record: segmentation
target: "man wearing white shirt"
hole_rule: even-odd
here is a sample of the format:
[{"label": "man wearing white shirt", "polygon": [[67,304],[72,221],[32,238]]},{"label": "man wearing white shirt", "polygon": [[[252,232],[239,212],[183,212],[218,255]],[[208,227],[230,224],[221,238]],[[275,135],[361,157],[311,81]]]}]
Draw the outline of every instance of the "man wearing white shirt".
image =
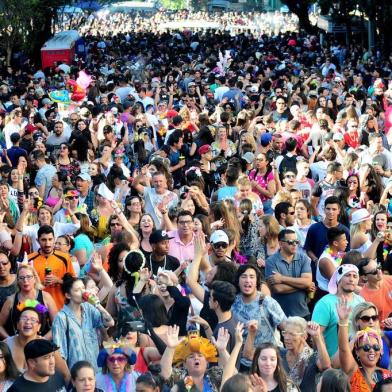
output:
[{"label": "man wearing white shirt", "polygon": [[222,99],[224,94],[228,91],[229,91],[229,87],[225,85],[226,81],[226,79],[224,76],[220,76],[217,81],[218,82],[220,86],[215,89],[214,95],[214,99],[218,101],[219,102],[221,102]]}]

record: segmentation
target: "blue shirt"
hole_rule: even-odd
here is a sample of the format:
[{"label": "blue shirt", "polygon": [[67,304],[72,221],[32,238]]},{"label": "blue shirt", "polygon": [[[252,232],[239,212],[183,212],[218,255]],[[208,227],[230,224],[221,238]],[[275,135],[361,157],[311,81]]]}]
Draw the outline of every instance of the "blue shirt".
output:
[{"label": "blue shirt", "polygon": [[[310,258],[302,252],[297,252],[292,261],[288,262],[283,259],[280,250],[266,259],[265,272],[265,277],[267,278],[273,275],[273,270],[285,276],[296,278],[300,278],[302,274],[307,273],[311,274],[311,269]],[[272,292],[272,296],[280,305],[287,316],[297,316],[304,317],[309,315],[309,310],[307,304],[307,291],[302,289],[297,289],[294,292],[285,294],[280,294]]]},{"label": "blue shirt", "polygon": [[101,314],[95,307],[88,303],[82,303],[82,323],[80,323],[68,305],[65,305],[58,313],[53,322],[52,330],[53,342],[60,347],[61,356],[65,359],[69,369],[78,361],[85,360],[91,363],[97,371],[97,359],[99,352],[99,345],[97,329],[103,328],[103,324]]}]

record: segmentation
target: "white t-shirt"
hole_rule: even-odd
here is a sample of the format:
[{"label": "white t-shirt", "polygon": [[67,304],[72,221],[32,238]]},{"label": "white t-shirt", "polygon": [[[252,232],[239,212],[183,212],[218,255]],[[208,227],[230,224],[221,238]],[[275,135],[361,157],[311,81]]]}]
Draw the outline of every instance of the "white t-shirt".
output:
[{"label": "white t-shirt", "polygon": [[12,121],[6,125],[3,130],[4,135],[6,144],[6,148],[8,149],[12,147],[12,143],[10,139],[11,134],[16,133],[20,133],[20,129],[21,129],[20,125],[16,124],[15,125]]}]

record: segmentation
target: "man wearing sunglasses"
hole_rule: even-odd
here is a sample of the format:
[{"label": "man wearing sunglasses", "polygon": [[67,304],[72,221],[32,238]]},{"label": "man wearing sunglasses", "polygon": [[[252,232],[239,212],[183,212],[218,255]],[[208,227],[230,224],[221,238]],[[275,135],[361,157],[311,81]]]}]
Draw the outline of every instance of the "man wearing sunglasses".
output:
[{"label": "man wearing sunglasses", "polygon": [[312,282],[312,278],[310,262],[310,258],[302,252],[297,251],[299,242],[296,234],[293,230],[285,229],[280,232],[278,236],[280,250],[268,258],[266,264],[265,275],[273,297],[280,305],[286,316],[299,316],[309,320],[310,313],[307,304],[307,291],[311,288]]},{"label": "man wearing sunglasses", "polygon": [[363,258],[358,265],[359,273],[362,278],[362,280],[366,282],[360,292],[360,294],[365,300],[374,304],[377,308],[379,312],[380,320],[383,320],[389,317],[392,312],[392,300],[391,296],[392,290],[392,276],[384,275],[382,271],[382,267],[375,259]]}]

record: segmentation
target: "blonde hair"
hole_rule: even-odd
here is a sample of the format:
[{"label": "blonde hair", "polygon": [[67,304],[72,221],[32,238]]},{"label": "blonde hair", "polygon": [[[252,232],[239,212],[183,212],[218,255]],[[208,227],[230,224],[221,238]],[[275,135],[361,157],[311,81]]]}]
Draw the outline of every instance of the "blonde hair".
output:
[{"label": "blonde hair", "polygon": [[374,309],[374,310],[378,316],[379,313],[377,307],[373,303],[369,302],[362,302],[355,306],[352,311],[351,322],[352,326],[352,330],[353,332],[357,332],[359,331],[359,327],[357,323],[360,317],[361,313],[369,309]]},{"label": "blonde hair", "polygon": [[301,317],[297,316],[291,316],[287,318],[286,322],[286,326],[290,325],[299,328],[301,333],[305,333],[307,328],[307,323],[305,319]]},{"label": "blonde hair", "polygon": [[[20,265],[19,266],[16,275],[18,281],[21,270],[27,270],[31,272],[34,277],[35,283],[34,288],[37,290],[41,290],[43,289],[43,285],[42,285],[39,277],[37,272],[32,265],[28,264],[22,264]],[[17,292],[20,292],[20,288],[18,284],[17,287]]]},{"label": "blonde hair", "polygon": [[350,237],[353,238],[356,234],[360,233],[364,233],[363,226],[366,225],[366,221],[362,221],[355,224],[351,224],[350,229]]},{"label": "blonde hair", "polygon": [[251,188],[251,182],[247,175],[241,175],[238,180],[237,183],[238,186],[250,186]]},{"label": "blonde hair", "polygon": [[271,238],[278,238],[278,235],[280,231],[280,226],[276,218],[272,215],[265,215],[261,217],[261,222],[265,225],[267,233],[266,236],[268,239]]}]

